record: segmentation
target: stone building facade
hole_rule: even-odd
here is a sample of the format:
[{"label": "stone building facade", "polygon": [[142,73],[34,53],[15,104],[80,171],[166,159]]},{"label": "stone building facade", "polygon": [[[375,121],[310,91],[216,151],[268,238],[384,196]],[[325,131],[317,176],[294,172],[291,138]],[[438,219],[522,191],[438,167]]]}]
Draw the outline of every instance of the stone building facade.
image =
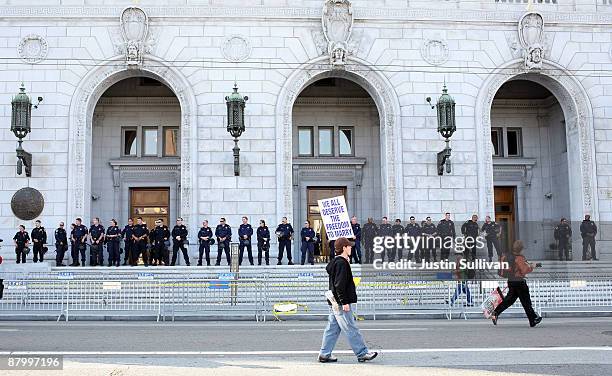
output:
[{"label": "stone building facade", "polygon": [[[538,258],[550,256],[551,230],[560,217],[568,217],[576,229],[586,212],[601,224],[601,246],[608,247],[605,221],[612,221],[612,110],[612,5],[606,0],[567,0],[535,1],[528,11],[522,1],[303,0],[184,1],[174,6],[164,1],[141,1],[138,6],[124,8],[122,1],[46,0],[0,6],[0,92],[4,98],[0,114],[5,125],[0,136],[0,236],[8,241],[21,221],[13,215],[10,202],[15,191],[28,185],[41,191],[46,203],[40,217],[49,230],[80,215],[87,223],[93,218],[125,220],[136,213],[165,216],[171,224],[178,215],[183,217],[193,235],[205,217],[215,224],[223,216],[236,229],[244,214],[256,225],[261,217],[274,227],[286,215],[296,228],[311,215],[309,193],[316,197],[318,187],[346,193],[349,209],[363,222],[369,217],[409,218],[440,217],[448,210],[459,225],[475,212],[481,216],[498,214],[498,220],[512,221],[514,236],[528,239],[530,251]],[[33,154],[32,177],[16,175],[15,136],[10,132],[11,98],[23,83],[30,96],[45,98],[32,115],[32,130],[23,147]],[[436,114],[426,97],[435,102],[445,84],[456,103],[457,130],[451,139],[452,173],[437,175],[436,155],[445,145],[437,130]],[[246,96],[246,130],[240,138],[241,176],[233,176],[233,141],[227,131],[225,98],[235,83]],[[136,192],[162,189],[152,202],[135,203]],[[612,251],[604,249],[602,257],[612,257]],[[10,246],[1,251],[10,256]]]}]

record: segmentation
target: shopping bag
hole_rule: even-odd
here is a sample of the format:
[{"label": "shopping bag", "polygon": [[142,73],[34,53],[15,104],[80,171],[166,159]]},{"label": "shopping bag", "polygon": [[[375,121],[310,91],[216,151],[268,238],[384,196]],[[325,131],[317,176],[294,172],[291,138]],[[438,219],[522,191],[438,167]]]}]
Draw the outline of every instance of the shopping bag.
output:
[{"label": "shopping bag", "polygon": [[481,306],[483,310],[483,314],[485,318],[489,319],[493,313],[496,307],[502,302],[504,297],[503,291],[498,287],[491,291],[490,295],[484,300]]}]

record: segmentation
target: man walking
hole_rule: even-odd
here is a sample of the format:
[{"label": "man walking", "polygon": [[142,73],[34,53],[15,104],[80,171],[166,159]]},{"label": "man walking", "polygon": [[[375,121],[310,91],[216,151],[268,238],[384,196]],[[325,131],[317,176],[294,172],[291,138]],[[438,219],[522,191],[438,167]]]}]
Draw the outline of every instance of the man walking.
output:
[{"label": "man walking", "polygon": [[322,344],[318,359],[320,363],[336,362],[338,358],[332,357],[332,353],[341,331],[344,332],[353,351],[360,363],[375,359],[378,353],[369,351],[359,330],[356,325],[351,305],[357,302],[356,290],[349,260],[354,244],[342,236],[336,240],[334,244],[336,257],[332,259],[326,268],[329,278],[328,302],[329,307],[328,323],[323,335]]}]

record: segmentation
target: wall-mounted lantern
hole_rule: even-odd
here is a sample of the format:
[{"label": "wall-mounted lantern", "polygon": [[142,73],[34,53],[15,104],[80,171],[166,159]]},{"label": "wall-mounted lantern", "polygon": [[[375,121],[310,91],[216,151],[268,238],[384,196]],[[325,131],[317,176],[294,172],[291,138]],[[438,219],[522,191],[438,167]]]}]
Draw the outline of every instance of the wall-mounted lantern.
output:
[{"label": "wall-mounted lantern", "polygon": [[227,108],[227,130],[234,139],[235,145],[233,149],[234,163],[234,176],[240,176],[239,155],[238,139],[245,130],[244,113],[245,104],[248,99],[248,96],[243,97],[239,94],[237,84],[235,84],[232,93],[228,96],[225,97]]},{"label": "wall-mounted lantern", "polygon": [[[446,146],[443,150],[437,153],[437,159],[438,175],[444,175],[444,168],[446,165],[446,173],[451,173],[451,165],[450,158],[451,156],[450,139],[456,130],[455,115],[455,101],[447,92],[446,84],[444,86],[442,91],[443,93],[438,100],[436,107],[438,126],[438,132],[445,138]],[[430,98],[427,99],[430,103]]]},{"label": "wall-mounted lantern", "polygon": [[[18,160],[17,165],[17,174],[22,175],[24,165],[25,167],[25,172],[27,177],[31,177],[32,159],[32,154],[24,150],[22,146],[23,138],[27,136],[31,131],[31,114],[32,104],[28,95],[26,94],[24,85],[22,84],[20,91],[16,96],[14,96],[11,102],[12,107],[11,130],[19,140],[19,144],[16,150]],[[42,97],[38,97],[38,103],[33,107],[38,109],[38,105],[43,99]]]}]

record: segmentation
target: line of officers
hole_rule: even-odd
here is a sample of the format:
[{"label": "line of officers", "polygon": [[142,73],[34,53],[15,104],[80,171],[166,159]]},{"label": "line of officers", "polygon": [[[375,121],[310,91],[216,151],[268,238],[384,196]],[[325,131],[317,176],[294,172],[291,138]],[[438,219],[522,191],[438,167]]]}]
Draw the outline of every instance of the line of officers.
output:
[{"label": "line of officers", "polygon": [[[161,218],[154,221],[156,226],[149,230],[142,218],[137,217],[135,224],[132,218],[128,218],[128,224],[121,229],[115,219],[110,220],[107,229],[102,225],[99,218],[94,218],[89,228],[84,225],[81,218],[77,218],[71,226],[69,234],[65,228],[64,222],[60,222],[54,233],[56,252],[56,266],[66,266],[63,261],[70,246],[72,262],[69,266],[86,266],[87,250],[89,247],[89,266],[105,266],[104,253],[105,245],[108,255],[107,266],[120,266],[123,253],[123,265],[136,266],[141,256],[145,266],[154,265],[175,265],[180,249],[186,265],[190,267],[190,260],[187,249],[188,243],[188,230],[180,217],[176,219],[176,224],[171,231]],[[232,236],[232,230],[225,218],[221,218],[214,232],[205,219],[198,233],[199,251],[198,266],[202,265],[205,258],[206,265],[210,266],[210,246],[217,243],[218,250],[215,265],[220,266],[223,253],[229,266],[231,262],[230,244]],[[263,218],[255,232],[245,215],[238,230],[239,246],[239,264],[242,264],[245,248],[248,254],[249,264],[254,265],[251,238],[256,234],[258,251],[258,265],[262,265],[262,258],[269,266],[270,231]],[[19,230],[14,236],[16,263],[25,263],[32,244],[33,250],[33,262],[43,262],[48,248],[44,246],[47,242],[47,233],[40,220],[36,220],[30,236],[23,225],[19,225]],[[291,243],[295,231],[284,216],[275,231],[279,246],[278,265],[282,264],[283,253],[286,252],[289,265],[293,265],[291,254]],[[171,261],[169,249],[173,249]]]},{"label": "line of officers", "polygon": [[[123,265],[137,265],[140,256],[145,265],[175,265],[179,250],[182,254],[186,265],[191,265],[187,250],[188,242],[188,230],[180,217],[171,231],[162,219],[156,219],[154,228],[150,230],[140,217],[135,222],[130,217],[126,226],[119,228],[116,219],[111,219],[106,230],[95,217],[91,226],[87,228],[78,217],[72,225],[69,235],[62,221],[55,231],[56,265],[63,266],[64,257],[70,245],[72,266],[86,265],[86,255],[88,246],[90,251],[89,266],[104,265],[104,244],[108,254],[108,266],[120,266],[123,252]],[[350,218],[355,243],[350,262],[358,263],[372,263],[374,259],[374,238],[378,236],[394,236],[406,234],[411,238],[423,237],[423,241],[415,251],[415,260],[437,261],[437,251],[440,247],[440,260],[449,258],[452,244],[457,235],[450,213],[446,213],[436,225],[429,216],[419,224],[413,215],[404,228],[399,218],[392,225],[385,216],[379,226],[370,217],[362,228],[355,217]],[[220,265],[223,253],[229,266],[231,262],[230,244],[232,237],[232,230],[225,218],[221,218],[214,232],[205,219],[198,233],[199,251],[198,266],[202,265],[204,259],[210,267],[210,247],[217,242],[216,266]],[[250,265],[254,264],[252,248],[252,236],[256,236],[258,252],[258,265],[262,265],[262,259],[269,266],[270,231],[263,218],[255,231],[245,215],[238,230],[239,248],[239,262],[241,266],[246,249]],[[22,224],[14,237],[17,263],[25,263],[31,242],[33,248],[33,262],[42,262],[47,251],[47,233],[38,219],[30,236]],[[502,228],[487,215],[481,227],[478,223],[478,216],[474,215],[461,226],[461,234],[472,239],[483,236],[486,241],[489,262],[493,257],[493,248],[499,258],[503,252],[500,242]],[[314,264],[315,247],[321,248],[321,234],[316,233],[309,221],[305,221],[300,233],[301,247],[301,264]],[[293,265],[291,249],[294,233],[292,226],[284,216],[275,231],[279,247],[277,265],[281,265],[285,253],[289,264]],[[586,215],[579,228],[583,241],[583,260],[597,260],[595,249],[596,224]],[[562,217],[560,223],[553,230],[560,259],[570,260],[572,230],[566,219]],[[392,262],[403,258],[403,248],[393,248],[381,252],[380,258]],[[476,258],[476,244],[465,244],[467,257]],[[365,260],[362,260],[361,241],[365,245]],[[169,252],[171,247],[173,251],[171,262]],[[333,240],[329,242],[331,250],[334,246]],[[123,249],[119,246],[123,239]]]}]

